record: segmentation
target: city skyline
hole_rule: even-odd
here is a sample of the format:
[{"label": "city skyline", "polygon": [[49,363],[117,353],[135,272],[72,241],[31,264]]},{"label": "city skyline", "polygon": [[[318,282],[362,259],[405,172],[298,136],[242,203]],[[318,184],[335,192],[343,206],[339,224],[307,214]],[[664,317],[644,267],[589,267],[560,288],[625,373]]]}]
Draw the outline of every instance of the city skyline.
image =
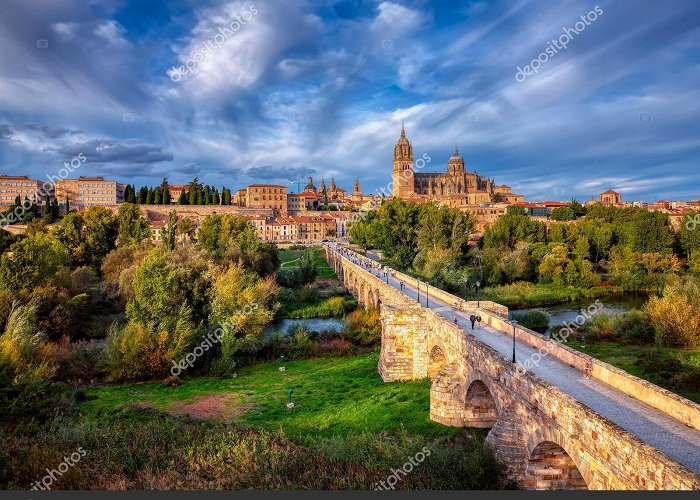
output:
[{"label": "city skyline", "polygon": [[[77,174],[109,178],[136,185],[156,185],[166,176],[173,185],[198,177],[208,184],[241,187],[255,182],[278,183],[296,189],[296,177],[332,178],[347,189],[358,176],[366,194],[377,192],[392,178],[392,146],[402,121],[410,131],[417,158],[426,152],[433,160],[425,171],[443,171],[456,143],[468,169],[496,178],[531,200],[576,198],[582,201],[611,187],[629,200],[697,199],[698,128],[697,49],[697,3],[677,2],[673,11],[646,1],[637,4],[566,2],[553,8],[529,1],[432,5],[422,2],[338,2],[331,5],[309,2],[273,7],[268,3],[205,2],[195,10],[186,2],[142,6],[137,2],[82,3],[64,0],[37,10],[13,1],[5,6],[0,37],[7,50],[0,57],[0,172],[42,179],[82,152],[88,158]],[[545,50],[551,50],[538,70],[519,81],[517,68],[525,68]],[[565,49],[553,50],[565,29],[574,29]],[[601,13],[579,30],[576,23],[597,7]],[[183,74],[172,70],[188,64],[189,57],[200,60]]]}]

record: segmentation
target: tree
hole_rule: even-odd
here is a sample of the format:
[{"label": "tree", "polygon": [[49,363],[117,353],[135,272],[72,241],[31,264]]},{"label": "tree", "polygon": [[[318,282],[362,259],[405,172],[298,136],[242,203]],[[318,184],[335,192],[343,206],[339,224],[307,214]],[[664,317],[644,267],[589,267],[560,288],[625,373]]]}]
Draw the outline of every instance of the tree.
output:
[{"label": "tree", "polygon": [[274,317],[278,289],[273,276],[263,279],[233,263],[212,285],[212,308],[210,324],[222,327],[221,356],[213,368],[221,375],[228,375],[234,371],[236,364],[235,354],[257,342],[264,328]]},{"label": "tree", "polygon": [[197,227],[195,223],[192,219],[185,217],[178,222],[177,228],[177,232],[178,236],[187,237],[191,243],[195,241]]},{"label": "tree", "polygon": [[532,220],[523,207],[513,205],[508,207],[506,213],[499,218],[492,226],[487,226],[484,233],[483,243],[485,248],[497,248],[502,246],[506,246],[512,250],[518,241],[525,241],[531,243],[546,241],[546,225],[542,222]]},{"label": "tree", "polygon": [[68,262],[68,256],[65,250],[57,239],[50,235],[40,232],[28,236],[10,246],[10,253],[3,254],[0,260],[0,284],[5,288],[15,293],[23,289],[31,290],[54,279],[56,272]]},{"label": "tree", "polygon": [[149,188],[148,189],[146,197],[145,202],[147,205],[153,205],[154,195],[153,189]]},{"label": "tree", "polygon": [[68,253],[71,267],[75,267],[83,265],[89,265],[96,269],[100,267],[103,259],[115,246],[119,228],[117,218],[108,210],[103,207],[91,207],[84,213],[71,213],[65,217],[55,231],[56,238],[64,245]]},{"label": "tree", "polygon": [[140,208],[136,205],[129,203],[125,203],[120,206],[118,213],[118,242],[120,246],[127,245],[131,243],[138,243],[150,236],[150,230],[147,221],[141,218],[140,212]]},{"label": "tree", "polygon": [[316,256],[314,250],[307,248],[303,253],[300,258],[299,268],[302,275],[305,283],[311,283],[315,280],[318,275],[318,270],[316,264]]},{"label": "tree", "polygon": [[169,205],[170,203],[170,194],[169,189],[166,185],[162,190],[162,199],[161,204],[164,205]]},{"label": "tree", "polygon": [[569,221],[573,220],[575,215],[574,211],[571,207],[567,206],[557,207],[553,209],[550,215],[550,218],[555,221]]},{"label": "tree", "polygon": [[201,185],[199,182],[197,176],[190,182],[189,189],[189,205],[197,205],[198,199],[198,193],[201,189]]},{"label": "tree", "polygon": [[177,229],[178,224],[177,219],[177,213],[175,209],[169,213],[167,225],[163,227],[162,232],[162,243],[165,248],[170,251],[175,250]]},{"label": "tree", "polygon": [[696,221],[700,221],[700,211],[693,211],[686,214],[682,219],[679,234],[679,242],[682,250],[690,262],[696,262],[700,256],[700,224],[696,223]]},{"label": "tree", "polygon": [[178,204],[181,205],[188,205],[189,203],[189,198],[186,193],[184,189],[183,188],[180,193]]}]

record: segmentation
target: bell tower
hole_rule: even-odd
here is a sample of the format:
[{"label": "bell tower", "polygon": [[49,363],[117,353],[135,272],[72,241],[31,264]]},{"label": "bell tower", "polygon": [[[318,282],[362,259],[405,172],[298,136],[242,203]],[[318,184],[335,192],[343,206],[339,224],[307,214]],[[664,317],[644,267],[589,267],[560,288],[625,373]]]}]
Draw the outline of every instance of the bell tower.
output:
[{"label": "bell tower", "polygon": [[394,154],[392,182],[392,195],[400,198],[413,196],[415,192],[414,177],[414,167],[412,146],[406,137],[403,123],[400,136],[395,145]]}]

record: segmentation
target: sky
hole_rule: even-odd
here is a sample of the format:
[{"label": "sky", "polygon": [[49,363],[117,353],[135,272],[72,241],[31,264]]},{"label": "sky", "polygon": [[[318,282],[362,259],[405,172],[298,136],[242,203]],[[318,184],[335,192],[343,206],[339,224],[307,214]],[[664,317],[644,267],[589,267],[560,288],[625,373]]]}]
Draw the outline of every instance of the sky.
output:
[{"label": "sky", "polygon": [[700,199],[700,0],[529,1],[380,1],[358,0],[327,1],[115,0],[0,0],[0,173],[46,179],[73,159],[72,177],[98,175],[138,186],[188,182],[196,176],[204,183],[236,189],[255,182],[284,184],[296,192],[298,180],[331,178],[348,191],[358,177],[366,194],[386,190],[391,178],[394,145],[403,123],[417,159],[426,155],[432,160],[420,171],[443,171],[456,145],[468,169],[507,184],[528,200],[586,200],[609,188],[622,192],[624,200]]}]

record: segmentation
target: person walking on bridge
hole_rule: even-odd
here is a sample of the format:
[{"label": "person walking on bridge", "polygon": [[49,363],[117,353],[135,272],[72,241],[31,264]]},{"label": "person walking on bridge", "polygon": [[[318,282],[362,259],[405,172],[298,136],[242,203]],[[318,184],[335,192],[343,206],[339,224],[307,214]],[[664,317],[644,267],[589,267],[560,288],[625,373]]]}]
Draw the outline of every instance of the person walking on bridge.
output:
[{"label": "person walking on bridge", "polygon": [[471,327],[473,331],[474,329],[474,325],[476,320],[476,316],[473,314],[471,314],[469,318],[469,319],[471,323]]}]

